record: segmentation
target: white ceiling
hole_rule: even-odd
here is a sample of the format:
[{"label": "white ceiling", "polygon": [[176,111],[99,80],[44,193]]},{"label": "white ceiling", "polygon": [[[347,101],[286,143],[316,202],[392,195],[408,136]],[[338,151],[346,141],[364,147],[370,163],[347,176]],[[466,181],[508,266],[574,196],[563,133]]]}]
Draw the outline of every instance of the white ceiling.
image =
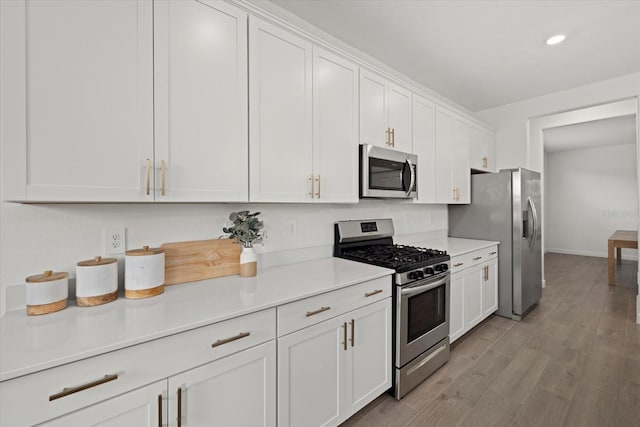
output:
[{"label": "white ceiling", "polygon": [[623,116],[599,120],[547,129],[543,131],[544,135],[544,148],[545,152],[551,152],[564,151],[609,145],[630,144],[636,144],[636,115]]},{"label": "white ceiling", "polygon": [[[391,66],[409,77],[472,111],[478,111],[640,71],[640,0],[581,1],[425,0],[271,0],[276,4],[349,44]],[[546,37],[559,32],[567,33],[567,40],[560,45],[549,47],[544,44]]]}]

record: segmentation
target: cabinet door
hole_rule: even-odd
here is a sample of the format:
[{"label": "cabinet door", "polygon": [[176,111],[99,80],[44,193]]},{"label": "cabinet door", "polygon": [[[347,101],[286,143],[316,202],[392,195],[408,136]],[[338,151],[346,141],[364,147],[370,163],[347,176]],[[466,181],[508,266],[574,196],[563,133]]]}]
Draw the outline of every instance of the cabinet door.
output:
[{"label": "cabinet door", "polygon": [[464,297],[464,272],[459,272],[461,273],[452,274],[450,284],[450,342],[452,343],[465,333],[464,314],[465,304]]},{"label": "cabinet door", "polygon": [[389,106],[388,110],[389,126],[392,130],[391,141],[392,139],[392,148],[408,153],[412,153],[412,95],[409,90],[391,83],[390,82],[388,91],[389,95]]},{"label": "cabinet door", "polygon": [[484,143],[487,159],[487,170],[492,171],[496,171],[496,161],[495,138],[495,134],[487,130],[483,132]]},{"label": "cabinet door", "polygon": [[464,296],[464,323],[465,331],[467,331],[480,322],[483,318],[482,300],[483,290],[482,269],[479,267],[473,267],[462,273],[464,276],[463,288]]},{"label": "cabinet door", "polygon": [[248,201],[248,153],[247,14],[221,1],[170,0],[154,3],[155,121],[155,150],[156,185],[155,197],[157,201]]},{"label": "cabinet door", "polygon": [[[177,425],[178,405],[182,416],[181,425],[207,427],[212,425],[229,426],[276,426],[276,345],[274,340],[240,352],[169,378],[168,383],[169,398],[168,403],[169,412],[168,419],[169,425]],[[181,390],[181,399],[178,403],[178,389]]]},{"label": "cabinet door", "polygon": [[250,20],[250,74],[249,97],[250,111],[250,200],[256,202],[292,202],[311,201],[310,193],[312,169],[312,53],[311,44],[281,29],[256,18]]},{"label": "cabinet door", "polygon": [[454,138],[454,116],[452,112],[437,105],[436,110],[436,135],[435,139],[436,147],[436,199],[438,203],[452,203],[454,200],[454,187],[452,184],[452,166]]},{"label": "cabinet door", "polygon": [[358,69],[355,64],[314,46],[313,65],[313,96],[314,104],[313,119],[314,199],[323,202],[348,202],[357,203],[358,197]]},{"label": "cabinet door", "polygon": [[390,138],[388,122],[388,84],[386,79],[360,68],[360,143],[386,147],[390,147]]},{"label": "cabinet door", "polygon": [[386,299],[354,311],[347,315],[349,326],[349,350],[347,354],[347,368],[348,376],[346,392],[347,404],[345,418],[358,411],[385,391],[391,387],[391,374],[392,370],[391,353],[391,298]]},{"label": "cabinet door", "polygon": [[493,260],[485,265],[483,268],[483,292],[482,296],[483,316],[485,318],[495,312],[498,307],[498,291],[497,260]]},{"label": "cabinet door", "polygon": [[107,400],[45,423],[40,425],[51,427],[95,426],[112,427],[128,426],[154,427],[167,422],[167,408],[163,400],[167,390],[167,381],[163,380]]},{"label": "cabinet door", "polygon": [[346,355],[348,348],[347,323],[344,317],[331,319],[288,335],[278,338],[278,426],[283,427],[336,425],[342,421],[344,410],[344,392],[346,376]]},{"label": "cabinet door", "polygon": [[[487,166],[488,158],[486,152],[486,141],[484,131],[479,126],[472,125],[470,129],[470,136],[469,161],[471,169],[483,170],[487,170]],[[485,159],[486,157],[486,161],[482,161]]]},{"label": "cabinet door", "polygon": [[432,203],[436,202],[436,153],[435,130],[435,105],[434,103],[414,94],[412,111],[413,121],[412,131],[413,137],[413,153],[418,155],[419,163],[417,178],[417,187],[418,197],[416,202],[421,203]]},{"label": "cabinet door", "polygon": [[453,203],[459,204],[466,203],[470,203],[470,177],[469,156],[470,124],[467,120],[460,117],[455,117],[454,122],[454,134],[452,156],[452,184],[457,190],[457,195]]},{"label": "cabinet door", "polygon": [[[62,1],[0,1],[2,21],[2,97],[4,196],[6,200],[50,201],[151,201],[153,193],[146,194],[147,183],[146,164],[153,160],[153,98],[152,3],[148,1]],[[149,181],[152,186],[153,172],[149,170]]]}]

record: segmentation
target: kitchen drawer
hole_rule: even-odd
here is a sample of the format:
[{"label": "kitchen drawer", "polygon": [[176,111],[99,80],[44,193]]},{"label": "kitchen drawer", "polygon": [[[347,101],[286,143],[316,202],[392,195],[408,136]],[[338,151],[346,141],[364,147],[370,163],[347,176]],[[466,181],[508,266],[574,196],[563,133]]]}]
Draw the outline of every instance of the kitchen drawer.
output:
[{"label": "kitchen drawer", "polygon": [[[6,381],[0,384],[0,425],[32,425],[99,402],[178,373],[270,340],[275,339],[275,309],[270,309],[144,343]],[[95,385],[74,393],[53,399],[66,388],[74,388],[93,383]]]},{"label": "kitchen drawer", "polygon": [[483,263],[490,260],[497,258],[498,254],[498,246],[496,245],[490,247],[476,250],[472,252],[456,256],[451,258],[451,272],[454,273]]},{"label": "kitchen drawer", "polygon": [[278,336],[282,336],[334,317],[363,306],[391,296],[391,276],[380,278],[290,303],[277,308],[277,320]]}]

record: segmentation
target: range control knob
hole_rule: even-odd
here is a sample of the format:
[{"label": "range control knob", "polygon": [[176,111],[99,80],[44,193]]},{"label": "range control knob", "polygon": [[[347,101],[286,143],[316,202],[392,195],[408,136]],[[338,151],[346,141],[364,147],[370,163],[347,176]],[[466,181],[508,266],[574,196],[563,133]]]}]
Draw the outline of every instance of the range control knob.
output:
[{"label": "range control knob", "polygon": [[439,264],[435,266],[435,270],[439,272],[444,272],[448,270],[448,268],[447,264]]},{"label": "range control knob", "polygon": [[408,278],[411,280],[418,280],[423,278],[424,276],[422,271],[413,271],[408,274]]},{"label": "range control knob", "polygon": [[425,267],[424,273],[427,275],[434,275],[435,273],[433,268],[431,267],[427,267],[426,269]]}]

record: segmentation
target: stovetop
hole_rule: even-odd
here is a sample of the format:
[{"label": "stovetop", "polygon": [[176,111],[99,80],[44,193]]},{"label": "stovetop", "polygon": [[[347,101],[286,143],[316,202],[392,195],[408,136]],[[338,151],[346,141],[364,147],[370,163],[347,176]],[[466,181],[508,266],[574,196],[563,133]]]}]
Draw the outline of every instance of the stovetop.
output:
[{"label": "stovetop", "polygon": [[394,244],[375,244],[340,250],[340,256],[352,260],[376,265],[388,268],[395,269],[398,273],[443,262],[447,262],[450,258],[446,251]]}]

